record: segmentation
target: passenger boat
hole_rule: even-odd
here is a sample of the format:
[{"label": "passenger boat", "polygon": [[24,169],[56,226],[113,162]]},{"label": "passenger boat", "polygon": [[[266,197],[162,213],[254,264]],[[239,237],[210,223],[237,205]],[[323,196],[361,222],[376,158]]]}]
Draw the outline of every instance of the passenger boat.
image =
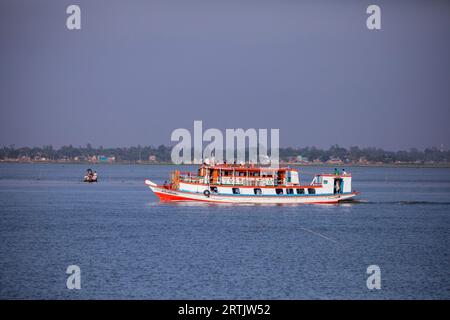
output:
[{"label": "passenger boat", "polygon": [[216,165],[202,164],[196,173],[175,171],[171,176],[170,182],[159,185],[147,179],[144,183],[159,197],[160,201],[194,201],[218,203],[282,204],[323,203],[335,203],[355,197],[359,193],[352,190],[351,186],[352,178],[351,174],[346,173],[326,174],[317,174],[309,184],[301,184],[298,170],[287,167],[281,168],[259,167],[251,165],[230,165],[226,164]]}]

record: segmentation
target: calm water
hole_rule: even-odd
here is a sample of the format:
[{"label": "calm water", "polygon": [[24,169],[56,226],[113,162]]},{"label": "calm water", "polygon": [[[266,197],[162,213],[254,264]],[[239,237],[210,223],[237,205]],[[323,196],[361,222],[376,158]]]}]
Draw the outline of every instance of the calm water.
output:
[{"label": "calm water", "polygon": [[[416,298],[450,299],[450,169],[362,168],[351,168],[354,178],[353,187],[363,192],[360,203],[336,205],[272,206],[193,205],[160,204],[143,183],[144,178],[151,177],[158,181],[164,181],[174,166],[100,165],[93,167],[99,172],[101,181],[97,184],[80,183],[86,165],[27,164],[0,164],[0,298],[106,299],[110,298],[165,299],[310,299],[355,298],[359,299]],[[373,263],[381,268],[382,290],[369,291],[366,286],[366,268]],[[81,290],[67,290],[65,269],[73,263],[81,267]],[[304,168],[307,180],[315,172],[325,172],[333,168]]]}]

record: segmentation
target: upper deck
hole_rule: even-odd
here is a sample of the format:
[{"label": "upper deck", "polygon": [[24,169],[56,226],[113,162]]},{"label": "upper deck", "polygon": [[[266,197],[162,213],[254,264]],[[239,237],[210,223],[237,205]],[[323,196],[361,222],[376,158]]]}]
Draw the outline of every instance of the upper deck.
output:
[{"label": "upper deck", "polygon": [[197,173],[187,172],[179,173],[175,173],[173,180],[181,182],[205,184],[222,185],[262,186],[291,185],[299,185],[300,182],[297,170],[289,167],[278,168],[266,167],[259,167],[251,165],[232,165],[223,164],[219,165],[202,165],[199,169]]}]

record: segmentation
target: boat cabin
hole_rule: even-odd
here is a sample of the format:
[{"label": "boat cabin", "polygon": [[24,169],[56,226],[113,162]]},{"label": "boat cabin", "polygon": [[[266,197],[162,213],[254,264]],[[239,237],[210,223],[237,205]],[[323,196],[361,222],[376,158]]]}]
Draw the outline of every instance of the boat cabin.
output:
[{"label": "boat cabin", "polygon": [[218,185],[232,185],[255,186],[267,186],[290,185],[298,185],[300,184],[298,173],[296,170],[289,168],[267,168],[248,166],[222,165],[218,165],[214,166],[201,166],[198,171],[198,177],[199,183]]}]

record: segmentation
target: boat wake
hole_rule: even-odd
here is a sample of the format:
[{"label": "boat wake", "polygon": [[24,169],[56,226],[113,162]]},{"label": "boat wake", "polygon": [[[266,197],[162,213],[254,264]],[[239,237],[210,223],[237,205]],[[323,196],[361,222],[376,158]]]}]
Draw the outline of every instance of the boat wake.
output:
[{"label": "boat wake", "polygon": [[354,199],[356,200],[341,201],[341,203],[360,204],[374,204],[378,205],[382,204],[403,205],[450,205],[450,202],[429,201],[411,201],[407,200],[403,201],[402,200],[398,201],[376,201],[358,200]]}]

